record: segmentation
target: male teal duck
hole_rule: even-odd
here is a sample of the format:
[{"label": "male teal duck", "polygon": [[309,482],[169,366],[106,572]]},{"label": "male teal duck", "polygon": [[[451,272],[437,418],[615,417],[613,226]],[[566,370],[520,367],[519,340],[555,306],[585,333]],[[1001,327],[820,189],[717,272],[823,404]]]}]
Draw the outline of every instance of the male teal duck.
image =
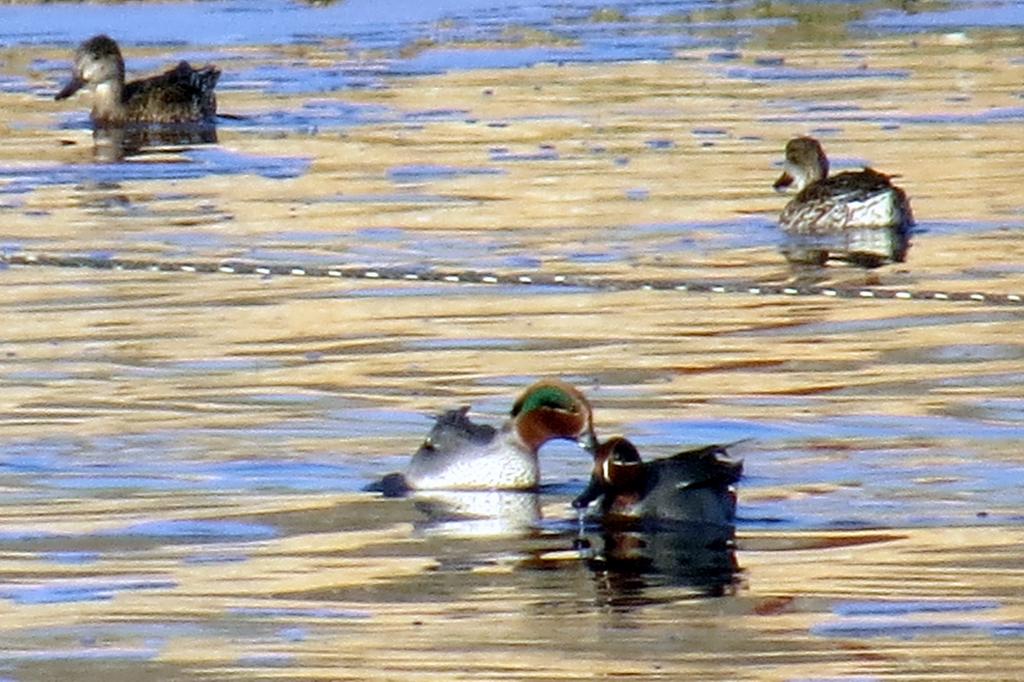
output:
[{"label": "male teal duck", "polygon": [[400,495],[415,490],[531,490],[537,487],[540,481],[538,451],[546,442],[556,439],[574,440],[592,453],[596,446],[590,403],[578,389],[559,379],[544,379],[528,387],[514,403],[508,420],[499,428],[473,422],[467,415],[468,407],[448,411],[440,415],[424,442],[413,456],[405,472],[400,474],[390,474],[366,489],[392,495]]},{"label": "male teal duck", "polygon": [[622,437],[614,437],[598,446],[588,487],[571,503],[576,509],[584,509],[600,497],[600,516],[604,523],[662,522],[717,526],[730,529],[735,522],[736,504],[735,485],[742,475],[742,461],[732,459],[722,446],[715,445],[681,452],[666,458],[643,462],[634,444]]},{"label": "male teal duck", "polygon": [[890,182],[891,177],[869,168],[829,176],[829,162],[819,142],[812,137],[799,137],[788,141],[785,150],[784,172],[773,185],[779,192],[792,184],[798,193],[784,208],[779,219],[780,226],[793,241],[783,249],[790,261],[823,264],[830,257],[848,261],[866,267],[876,267],[888,262],[904,262],[909,244],[909,237],[914,221],[909,202],[904,191]]},{"label": "male teal duck", "polygon": [[56,96],[55,100],[63,100],[88,85],[93,91],[92,123],[98,127],[121,126],[131,124],[180,124],[213,122],[216,115],[216,98],[213,92],[221,71],[210,65],[196,71],[185,60],[161,75],[126,83],[124,62],[117,43],[106,35],[97,35],[81,44],[75,55],[72,78]]}]

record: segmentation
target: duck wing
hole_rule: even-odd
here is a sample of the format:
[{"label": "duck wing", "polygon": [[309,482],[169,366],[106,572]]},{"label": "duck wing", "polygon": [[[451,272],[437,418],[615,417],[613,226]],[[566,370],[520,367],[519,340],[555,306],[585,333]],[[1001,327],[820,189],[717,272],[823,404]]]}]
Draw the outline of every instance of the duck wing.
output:
[{"label": "duck wing", "polygon": [[677,489],[704,487],[730,486],[738,482],[742,476],[743,462],[730,456],[725,445],[711,445],[680,452],[669,457],[644,463],[652,471],[649,480],[671,480]]},{"label": "duck wing", "polygon": [[417,456],[428,456],[432,454],[442,454],[455,452],[467,449],[477,449],[492,442],[497,437],[497,429],[489,425],[475,423],[467,416],[469,406],[447,411],[437,417],[434,425],[417,453]]},{"label": "duck wing", "polygon": [[890,176],[868,168],[861,171],[844,172],[807,186],[788,203],[780,217],[780,223],[788,233],[803,235],[819,235],[836,234],[848,229],[858,227],[870,228],[897,227],[904,229],[913,225],[913,218],[907,198],[902,190],[891,183]]},{"label": "duck wing", "polygon": [[129,119],[147,122],[192,122],[213,118],[216,114],[216,100],[214,89],[221,71],[212,65],[196,70],[183,60],[175,68],[156,76],[130,82],[125,85],[124,98]]}]

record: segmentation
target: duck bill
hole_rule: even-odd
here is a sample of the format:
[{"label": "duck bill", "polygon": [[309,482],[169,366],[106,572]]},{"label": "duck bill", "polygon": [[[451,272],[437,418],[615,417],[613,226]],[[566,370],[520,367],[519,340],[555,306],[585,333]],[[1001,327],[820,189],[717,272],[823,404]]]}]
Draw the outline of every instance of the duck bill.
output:
[{"label": "duck bill", "polygon": [[572,507],[576,509],[585,509],[592,502],[604,494],[604,486],[597,476],[592,476],[585,490],[572,501]]},{"label": "duck bill", "polygon": [[592,455],[595,454],[598,448],[598,444],[596,436],[592,431],[588,431],[588,432],[579,436],[576,441],[578,445]]},{"label": "duck bill", "polygon": [[792,185],[795,179],[788,171],[784,171],[781,176],[777,179],[773,185],[774,190],[778,192],[783,192],[791,185]]},{"label": "duck bill", "polygon": [[56,94],[54,99],[59,101],[68,98],[80,89],[85,85],[85,81],[76,75],[64,86],[64,88]]}]

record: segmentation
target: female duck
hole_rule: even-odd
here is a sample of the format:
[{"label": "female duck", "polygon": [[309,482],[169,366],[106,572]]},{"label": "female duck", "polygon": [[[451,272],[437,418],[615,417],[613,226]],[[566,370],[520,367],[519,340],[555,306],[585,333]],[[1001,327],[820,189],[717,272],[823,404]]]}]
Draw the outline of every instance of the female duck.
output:
[{"label": "female duck", "polygon": [[614,437],[599,446],[594,459],[594,466],[588,487],[572,503],[575,508],[584,509],[593,501],[600,498],[600,512],[605,523],[645,521],[696,524],[732,528],[735,520],[736,504],[735,485],[742,474],[742,462],[730,458],[724,448],[717,445],[681,452],[667,458],[644,462],[633,444],[625,438]]},{"label": "female duck", "polygon": [[908,199],[901,189],[890,182],[890,177],[869,168],[829,176],[829,163],[821,145],[812,137],[800,137],[788,141],[785,150],[784,172],[774,184],[776,191],[794,185],[798,193],[785,207],[779,219],[780,226],[794,241],[795,248],[786,248],[786,254],[789,260],[822,264],[830,257],[847,260],[866,267],[876,267],[886,262],[904,262],[909,243],[909,235],[914,222]]},{"label": "female duck", "polygon": [[531,385],[514,403],[508,420],[499,428],[474,423],[467,417],[468,407],[448,411],[440,415],[424,442],[413,456],[404,474],[390,474],[367,488],[393,497],[414,490],[528,490],[536,488],[540,480],[538,452],[545,443],[554,439],[575,440],[592,453],[596,446],[591,406],[581,392],[569,384],[556,379],[546,379]]},{"label": "female duck", "polygon": [[158,76],[126,83],[124,62],[117,43],[106,35],[98,35],[84,42],[76,52],[71,81],[55,96],[56,100],[66,99],[84,86],[93,88],[93,105],[91,116],[94,126],[101,127],[121,126],[129,124],[159,124],[212,123],[216,115],[216,101],[214,89],[221,71],[210,65],[196,71],[184,60],[176,67]]}]

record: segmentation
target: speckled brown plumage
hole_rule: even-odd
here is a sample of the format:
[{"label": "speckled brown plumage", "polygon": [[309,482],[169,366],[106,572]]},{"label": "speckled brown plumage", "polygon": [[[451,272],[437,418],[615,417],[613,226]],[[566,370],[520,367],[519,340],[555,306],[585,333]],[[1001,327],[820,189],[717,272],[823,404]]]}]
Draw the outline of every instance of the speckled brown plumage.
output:
[{"label": "speckled brown plumage", "polygon": [[779,219],[780,226],[789,236],[797,239],[823,237],[828,238],[816,244],[806,243],[786,252],[791,259],[823,262],[829,256],[849,260],[871,267],[890,261],[902,262],[905,258],[914,221],[909,202],[905,193],[891,182],[890,176],[871,169],[844,172],[833,176],[828,175],[828,161],[820,144],[811,137],[792,139],[786,147],[784,172],[774,185],[777,190],[794,184],[799,193],[784,207]]},{"label": "speckled brown plumage", "polygon": [[172,124],[212,122],[216,115],[216,99],[214,90],[221,71],[210,65],[198,70],[183,61],[174,68],[160,75],[125,83],[125,71],[123,59],[115,41],[104,35],[98,35],[84,42],[76,52],[71,81],[55,96],[57,100],[67,98],[83,87],[89,86],[93,91],[92,122],[97,126],[112,126],[137,123]]}]

